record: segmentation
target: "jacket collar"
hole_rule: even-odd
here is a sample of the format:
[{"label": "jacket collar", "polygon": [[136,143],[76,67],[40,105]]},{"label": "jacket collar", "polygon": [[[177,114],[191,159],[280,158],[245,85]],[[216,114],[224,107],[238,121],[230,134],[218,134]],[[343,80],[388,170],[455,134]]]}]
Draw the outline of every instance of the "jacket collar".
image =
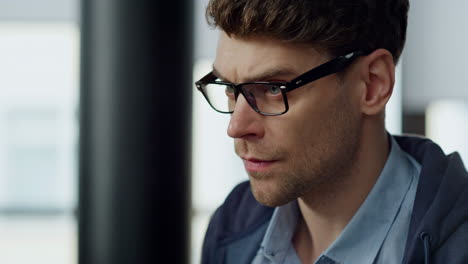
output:
[{"label": "jacket collar", "polygon": [[428,139],[412,137],[395,137],[401,148],[414,157],[421,165],[421,173],[413,210],[403,263],[421,263],[424,259],[424,251],[423,234],[430,236],[430,248],[425,250],[432,250],[440,245],[444,241],[455,231],[457,226],[461,225],[468,217],[468,204],[458,203],[456,202],[463,199],[468,200],[468,175],[461,159],[458,153],[453,153],[446,156],[440,147]]}]

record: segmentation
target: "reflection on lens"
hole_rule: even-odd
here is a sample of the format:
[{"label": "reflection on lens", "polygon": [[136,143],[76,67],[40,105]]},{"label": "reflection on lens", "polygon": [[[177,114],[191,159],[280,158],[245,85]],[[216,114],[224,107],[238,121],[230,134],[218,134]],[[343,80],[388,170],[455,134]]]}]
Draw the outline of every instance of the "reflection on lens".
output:
[{"label": "reflection on lens", "polygon": [[219,111],[224,112],[228,112],[232,111],[235,105],[235,97],[236,97],[234,88],[230,86],[221,84],[207,84],[204,88],[204,93],[212,107]]},{"label": "reflection on lens", "polygon": [[283,113],[286,109],[285,101],[279,85],[271,84],[247,84],[242,87],[244,94],[248,94],[247,99],[251,105],[253,107],[263,113],[270,114],[276,114]]},{"label": "reflection on lens", "polygon": [[[253,84],[246,84],[241,87],[241,92],[244,97],[252,108],[262,113],[269,114],[280,114],[286,111],[286,107],[284,95],[281,91],[280,85],[272,84],[255,83]],[[236,90],[231,86],[223,84],[208,84],[203,87],[203,91],[205,96],[212,107],[221,112],[231,112],[234,110],[237,98]]]}]

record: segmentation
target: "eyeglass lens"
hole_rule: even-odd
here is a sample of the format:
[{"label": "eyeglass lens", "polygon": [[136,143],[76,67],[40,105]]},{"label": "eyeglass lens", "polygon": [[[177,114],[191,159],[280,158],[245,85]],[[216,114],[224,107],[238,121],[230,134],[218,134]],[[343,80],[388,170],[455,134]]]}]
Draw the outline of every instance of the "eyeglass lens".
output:
[{"label": "eyeglass lens", "polygon": [[[241,87],[242,93],[251,106],[258,111],[268,114],[276,114],[283,113],[286,109],[286,107],[283,94],[279,85],[271,84],[260,84],[256,83],[254,84],[246,84]],[[238,98],[235,90],[232,86],[221,84],[214,84],[210,83],[203,87],[204,93],[212,107],[221,112],[233,112]]]}]

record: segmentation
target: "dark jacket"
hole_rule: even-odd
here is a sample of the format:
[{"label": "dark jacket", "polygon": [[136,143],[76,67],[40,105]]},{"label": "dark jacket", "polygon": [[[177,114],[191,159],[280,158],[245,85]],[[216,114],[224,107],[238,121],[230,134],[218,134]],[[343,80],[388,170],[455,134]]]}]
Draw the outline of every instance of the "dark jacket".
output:
[{"label": "dark jacket", "polygon": [[[414,157],[421,165],[421,173],[416,195],[404,257],[403,263],[416,264],[423,263],[468,264],[468,174],[457,152],[446,156],[438,145],[427,139],[412,137],[394,137],[402,149]],[[217,209],[212,218],[205,237],[202,254],[202,264],[250,264],[258,249],[265,233],[274,209],[259,204],[253,196],[248,181],[238,185],[227,198],[223,205]]]}]

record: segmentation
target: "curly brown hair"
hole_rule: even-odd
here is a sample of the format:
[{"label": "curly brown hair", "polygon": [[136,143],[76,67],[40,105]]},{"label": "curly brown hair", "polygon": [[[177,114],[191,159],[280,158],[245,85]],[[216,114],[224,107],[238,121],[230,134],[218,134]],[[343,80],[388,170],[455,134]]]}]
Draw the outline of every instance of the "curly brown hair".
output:
[{"label": "curly brown hair", "polygon": [[258,35],[289,42],[310,43],[334,56],[342,55],[352,51],[359,50],[370,52],[379,48],[387,49],[393,56],[395,64],[401,54],[405,42],[409,4],[408,0],[210,0],[206,12],[207,21],[213,28],[218,27],[230,35],[234,35],[238,37],[245,37]]}]

